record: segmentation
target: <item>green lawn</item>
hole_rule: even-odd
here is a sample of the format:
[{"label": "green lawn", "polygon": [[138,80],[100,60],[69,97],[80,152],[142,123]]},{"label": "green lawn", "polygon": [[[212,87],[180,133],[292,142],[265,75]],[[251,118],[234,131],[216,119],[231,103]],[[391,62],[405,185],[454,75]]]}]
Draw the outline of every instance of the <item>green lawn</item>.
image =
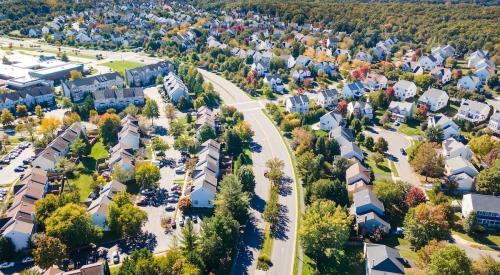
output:
[{"label": "green lawn", "polygon": [[100,142],[97,142],[93,145],[90,156],[91,157],[97,160],[104,159],[108,157],[108,152],[105,147],[103,143],[99,141]]},{"label": "green lawn", "polygon": [[[339,264],[336,264],[334,260],[332,260],[325,264],[329,265],[324,273],[325,274],[337,274],[354,275],[358,275],[365,274],[364,267],[363,246],[349,246],[345,248],[345,256],[341,259]],[[304,254],[303,264],[302,275],[312,275],[316,274],[313,260]]]},{"label": "green lawn", "polygon": [[393,172],[396,177],[399,177],[399,174],[396,166],[394,162],[390,160],[389,159],[390,164],[390,168],[392,172]]},{"label": "green lawn", "polygon": [[413,261],[417,259],[417,253],[411,249],[411,244],[406,240],[402,238],[394,237],[387,237],[380,243],[382,243],[391,247],[398,249],[402,257],[406,259],[413,260]]},{"label": "green lawn", "polygon": [[124,76],[125,72],[125,70],[133,69],[141,66],[145,64],[142,63],[129,61],[111,61],[101,65],[106,66],[110,68],[114,71],[119,73],[122,76]]},{"label": "green lawn", "polygon": [[423,133],[423,131],[421,129],[419,122],[418,122],[414,120],[409,120],[406,124],[402,124],[397,131],[406,135],[412,136],[417,135],[422,135]]},{"label": "green lawn", "polygon": [[85,201],[90,193],[91,191],[91,185],[93,181],[93,179],[92,175],[80,172],[77,172],[75,176],[77,177],[70,179],[68,179],[68,183],[72,185],[77,186],[79,191],[81,201]]},{"label": "green lawn", "polygon": [[484,234],[478,234],[471,236],[468,235],[462,232],[457,231],[453,230],[452,233],[457,235],[461,237],[461,238],[471,242],[475,242],[482,245],[493,246],[499,246],[500,248],[500,235]]},{"label": "green lawn", "polygon": [[368,157],[367,159],[366,157],[366,162],[369,167],[375,174],[379,174],[389,176],[391,176],[391,170],[388,166],[386,160],[385,162],[378,165],[375,162],[372,157]]}]

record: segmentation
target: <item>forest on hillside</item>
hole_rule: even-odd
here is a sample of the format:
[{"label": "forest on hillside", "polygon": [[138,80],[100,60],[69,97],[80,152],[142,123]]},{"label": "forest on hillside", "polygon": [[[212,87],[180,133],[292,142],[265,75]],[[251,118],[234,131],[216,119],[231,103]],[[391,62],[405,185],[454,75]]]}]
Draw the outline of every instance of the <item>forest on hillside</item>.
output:
[{"label": "forest on hillside", "polygon": [[381,39],[391,37],[395,37],[401,41],[412,43],[418,46],[429,47],[441,44],[448,43],[454,46],[461,55],[482,47],[491,51],[498,51],[500,46],[500,7],[463,4],[402,3],[395,1],[383,2],[335,1],[322,0],[310,1],[295,1],[258,0],[250,1],[201,0],[192,2],[199,7],[211,10],[230,9],[243,12],[252,11],[272,16],[279,16],[284,20],[299,23],[307,22],[319,26],[331,28],[335,31],[344,31],[352,34],[355,44],[363,44],[367,47],[371,47]]}]

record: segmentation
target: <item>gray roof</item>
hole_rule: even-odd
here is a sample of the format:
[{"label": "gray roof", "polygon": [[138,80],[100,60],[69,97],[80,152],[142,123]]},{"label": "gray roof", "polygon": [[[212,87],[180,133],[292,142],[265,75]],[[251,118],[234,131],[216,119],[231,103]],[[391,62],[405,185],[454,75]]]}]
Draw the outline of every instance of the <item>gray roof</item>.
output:
[{"label": "gray roof", "polygon": [[354,193],[353,197],[354,205],[356,208],[364,205],[371,204],[375,206],[383,211],[385,210],[384,207],[383,203],[382,203],[371,189],[366,188]]},{"label": "gray roof", "polygon": [[479,194],[467,194],[463,196],[463,200],[470,200],[474,211],[480,211],[496,213],[500,213],[500,197],[496,196]]},{"label": "gray roof", "polygon": [[126,72],[128,72],[132,75],[136,75],[144,73],[151,70],[156,70],[161,68],[169,70],[174,67],[173,66],[170,62],[164,61],[160,61],[160,62],[153,64],[146,65],[141,67],[133,68],[135,69],[126,70]]},{"label": "gray roof", "polygon": [[335,121],[339,122],[339,124],[342,122],[343,118],[342,114],[339,112],[335,110],[331,111],[324,115],[325,117],[329,116],[333,118]]},{"label": "gray roof", "polygon": [[336,127],[330,131],[329,136],[331,139],[335,139],[341,146],[343,145],[351,142],[354,141],[354,138],[350,130],[350,129],[343,127]]},{"label": "gray roof", "polygon": [[94,83],[94,81],[100,82],[100,83],[109,81],[114,80],[118,78],[121,78],[119,74],[115,72],[111,73],[109,73],[92,76],[84,78],[66,82],[65,85],[66,85],[71,89],[82,86],[90,85]]},{"label": "gray roof", "polygon": [[334,97],[338,95],[338,91],[335,89],[326,89],[328,90],[324,90],[320,92],[320,95],[324,97],[325,98]]},{"label": "gray roof", "polygon": [[143,89],[139,87],[134,88],[112,89],[101,90],[97,90],[92,92],[93,96],[95,100],[103,100],[113,98],[120,99],[125,98],[140,97],[144,97]]},{"label": "gray roof", "polygon": [[399,80],[394,86],[394,88],[400,88],[406,90],[411,86],[416,84],[413,83],[413,82],[405,80]]},{"label": "gray roof", "polygon": [[396,249],[389,247],[385,245],[377,244],[365,243],[365,253],[366,263],[371,271],[371,275],[394,274],[405,274],[404,269],[403,262],[402,264],[403,259],[399,253]]},{"label": "gray roof", "polygon": [[424,97],[428,98],[432,98],[433,100],[437,100],[444,94],[446,94],[446,92],[442,90],[433,88],[431,88],[422,94],[421,98],[425,98]]},{"label": "gray roof", "polygon": [[34,97],[46,95],[51,94],[53,94],[53,90],[51,87],[47,86],[38,86],[36,87],[30,87],[29,89],[25,89],[16,91],[8,92],[0,94],[0,102],[4,102],[8,99],[13,101],[17,101],[22,98],[23,99],[27,97],[28,96]]},{"label": "gray roof", "polygon": [[291,100],[292,105],[303,104],[308,104],[309,102],[309,98],[305,95],[298,95],[290,97],[289,98],[290,102]]}]

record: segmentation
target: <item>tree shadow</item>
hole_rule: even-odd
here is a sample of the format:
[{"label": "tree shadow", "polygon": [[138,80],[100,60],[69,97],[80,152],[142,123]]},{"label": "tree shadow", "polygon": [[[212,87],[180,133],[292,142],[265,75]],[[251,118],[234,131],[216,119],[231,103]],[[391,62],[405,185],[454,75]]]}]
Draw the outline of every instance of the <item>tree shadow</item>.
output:
[{"label": "tree shadow", "polygon": [[266,203],[266,201],[262,199],[259,195],[255,194],[254,193],[251,199],[251,208],[255,210],[260,213],[263,213]]},{"label": "tree shadow", "polygon": [[291,184],[293,181],[294,180],[288,177],[283,177],[280,182],[279,188],[279,195],[284,197],[292,194],[292,189],[293,191]]},{"label": "tree shadow", "polygon": [[289,222],[288,213],[289,211],[287,206],[279,204],[279,213],[278,222],[275,226],[272,231],[272,236],[276,239],[282,240],[286,240],[288,239],[288,235],[287,234],[289,230],[288,226]]},{"label": "tree shadow", "polygon": [[251,265],[255,259],[253,254],[252,249],[260,249],[263,242],[263,233],[261,229],[256,226],[257,222],[254,217],[251,217],[246,224],[244,234],[242,240],[238,246],[238,253],[236,258],[232,269],[231,274],[235,275],[244,274],[249,274],[248,270]]},{"label": "tree shadow", "polygon": [[147,232],[142,232],[137,236],[133,238],[130,238],[119,244],[120,250],[129,255],[132,251],[140,249],[145,248],[151,251],[153,251],[157,244],[156,236],[152,233],[145,231]]}]

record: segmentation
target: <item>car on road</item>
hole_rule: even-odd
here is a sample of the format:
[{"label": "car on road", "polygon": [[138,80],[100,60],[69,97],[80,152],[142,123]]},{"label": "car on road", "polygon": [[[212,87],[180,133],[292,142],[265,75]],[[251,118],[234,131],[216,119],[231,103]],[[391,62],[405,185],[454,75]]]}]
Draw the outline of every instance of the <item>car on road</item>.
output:
[{"label": "car on road", "polygon": [[119,253],[116,249],[112,254],[112,259],[114,264],[118,264],[120,262],[120,258]]},{"label": "car on road", "polygon": [[15,172],[23,172],[25,169],[21,166],[19,166],[15,168],[14,171]]},{"label": "car on road", "polygon": [[174,219],[173,221],[172,219],[171,224],[172,229],[176,229],[176,223]]},{"label": "car on road", "polygon": [[1,264],[0,265],[0,269],[4,269],[12,267],[14,267],[15,263],[13,262],[5,262]]},{"label": "car on road", "polygon": [[168,205],[167,203],[166,210],[167,211],[174,211],[175,209],[175,204],[169,203]]},{"label": "car on road", "polygon": [[29,257],[26,257],[22,259],[22,263],[30,263],[34,261],[33,257],[27,256]]},{"label": "car on road", "polygon": [[406,152],[404,148],[400,148],[400,151],[402,155],[406,155]]},{"label": "car on road", "polygon": [[175,203],[179,200],[178,199],[177,197],[169,197],[167,200],[167,202],[171,203]]},{"label": "car on road", "polygon": [[184,165],[182,165],[178,167],[177,168],[175,171],[177,174],[181,174],[185,173]]}]

